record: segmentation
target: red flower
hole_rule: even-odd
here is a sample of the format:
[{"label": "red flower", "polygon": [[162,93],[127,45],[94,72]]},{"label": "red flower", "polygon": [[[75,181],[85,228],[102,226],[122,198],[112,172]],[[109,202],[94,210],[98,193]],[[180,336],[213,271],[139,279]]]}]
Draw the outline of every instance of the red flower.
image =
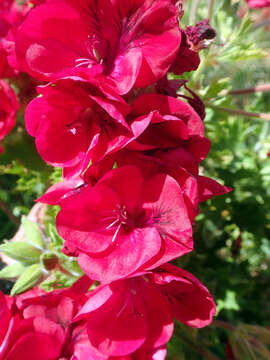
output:
[{"label": "red flower", "polygon": [[72,324],[72,320],[87,299],[84,295],[93,282],[86,277],[83,277],[69,289],[53,291],[49,293],[36,289],[23,294],[15,299],[10,298],[0,293],[0,360],[16,360],[21,359],[42,360],[75,359],[73,356],[75,345],[78,346],[83,343],[83,339],[79,336],[82,331],[81,324],[77,326]]},{"label": "red flower", "polygon": [[[177,98],[183,98],[187,100],[188,102],[198,114],[201,118],[203,121],[204,119],[206,114],[205,113],[205,108],[204,104],[198,95],[185,84],[189,81],[181,79],[177,80],[168,80],[166,75],[166,77],[161,78],[161,80],[157,82],[156,87],[157,92],[166,95]],[[183,86],[184,86],[185,90],[189,92],[191,96],[184,95],[178,93],[179,89]]]},{"label": "red flower", "polygon": [[34,77],[41,80],[54,80],[60,77],[76,74],[88,78],[97,73],[102,73],[112,81],[121,94],[127,93],[134,85],[143,87],[153,83],[165,75],[174,59],[180,44],[181,36],[177,20],[178,10],[174,0],[107,0],[103,1],[87,0],[77,1],[69,0],[47,2],[33,9],[24,22],[17,33],[16,42],[16,52],[20,67]]},{"label": "red flower", "polygon": [[[145,179],[152,177],[154,174],[165,173],[175,179],[181,188],[187,211],[191,223],[198,213],[198,204],[215,196],[225,194],[232,190],[231,188],[221,185],[213,179],[199,175],[199,163],[209,150],[208,143],[201,142],[198,141],[197,147],[200,149],[199,154],[195,151],[193,153],[184,148],[178,148],[162,151],[158,150],[154,152],[152,150],[150,155],[144,152],[129,151],[125,149],[106,157],[105,159],[89,167],[85,173],[81,176],[72,176],[68,173],[66,178],[63,181],[52,186],[47,191],[38,201],[52,205],[60,204],[62,200],[74,195],[81,191],[83,187],[96,184],[104,175],[112,169],[115,163],[119,167],[129,165],[133,165],[139,168]],[[205,151],[202,150],[205,145]]]},{"label": "red flower", "polygon": [[7,58],[7,53],[3,44],[3,40],[2,42],[0,38],[0,78],[9,78],[14,76],[15,74],[13,69],[9,66]]},{"label": "red flower", "polygon": [[69,254],[78,255],[78,261],[87,275],[96,280],[108,282],[123,277],[129,276],[135,272],[155,267],[191,251],[193,246],[191,224],[181,188],[177,182],[165,173],[150,174],[145,179],[137,166],[125,166],[109,172],[93,186],[87,185],[79,189],[60,201],[61,210],[57,217],[57,228],[59,233],[65,240],[65,252]]},{"label": "red flower", "polygon": [[63,344],[65,339],[63,331],[61,326],[50,320],[45,317],[38,316],[34,318],[23,317],[22,312],[18,310],[14,303],[7,297],[0,293],[1,324],[0,331],[0,360],[7,360],[29,359],[34,360],[54,360],[58,359]]},{"label": "red flower", "polygon": [[55,166],[73,166],[78,164],[81,167],[87,166],[90,160],[95,161],[102,159],[105,155],[122,148],[142,131],[149,121],[147,118],[144,126],[144,121],[140,121],[141,129],[136,126],[136,121],[132,122],[128,125],[124,117],[129,112],[129,107],[122,99],[106,86],[102,86],[97,82],[92,81],[92,83],[67,79],[58,81],[54,84],[50,84],[44,87],[39,87],[39,92],[44,96],[34,99],[29,105],[25,113],[26,128],[30,135],[35,136],[37,149],[43,159],[47,162]]},{"label": "red flower", "polygon": [[[135,99],[131,106],[132,108],[132,116],[138,118],[141,116],[151,115],[151,122],[142,134],[133,142],[128,147],[129,149],[143,151],[141,150],[164,149],[184,146],[191,148],[191,144],[195,138],[200,138],[205,139],[204,134],[204,126],[200,117],[190,105],[178,99],[172,97],[159,94],[150,93],[148,94],[144,94]],[[210,142],[206,140],[208,144]]]},{"label": "red flower", "polygon": [[[166,174],[174,178],[178,183],[181,188],[188,216],[192,223],[198,212],[198,204],[204,194],[205,190],[198,181],[197,174],[197,170],[195,167],[195,177],[184,169],[178,161],[171,161],[171,153],[173,159],[174,151],[162,153],[158,151],[150,156],[140,152],[122,150],[106,158],[97,164],[90,166],[82,176],[67,177],[62,181],[50,187],[47,191],[38,201],[52,205],[60,204],[62,200],[74,195],[81,191],[83,187],[96,184],[104,175],[112,169],[114,164],[120,166],[133,165],[139,168],[145,179],[151,178],[156,174]],[[226,192],[222,186],[218,184],[213,180],[209,179],[214,184],[208,191],[208,198]],[[199,194],[199,189],[204,193]],[[181,155],[181,150],[179,154]]]},{"label": "red flower", "polygon": [[113,357],[102,354],[94,347],[90,344],[87,332],[87,329],[84,322],[84,326],[76,326],[72,334],[75,341],[72,348],[72,355],[61,358],[61,360],[69,360],[67,359],[76,360],[164,360],[166,356],[167,351],[165,346],[148,350],[139,349],[132,353],[124,356],[113,356]]},{"label": "red flower", "polygon": [[167,264],[153,273],[146,273],[139,277],[114,282],[108,285],[101,286],[88,294],[88,299],[74,320],[87,320],[87,330],[90,344],[105,356],[125,356],[140,349],[146,351],[159,346],[164,346],[173,334],[173,324],[172,317],[190,326],[197,327],[203,327],[210,323],[215,312],[215,305],[211,296],[206,288],[191,274],[172,265]]},{"label": "red flower", "polygon": [[166,354],[165,345],[170,338],[173,330],[172,316],[190,326],[201,327],[209,324],[215,311],[215,306],[207,289],[192,275],[171,265],[166,265],[152,273],[146,273],[142,276],[127,280],[117,281],[108,285],[100,286],[93,291],[86,293],[93,282],[85,276],[80,279],[70,289],[58,290],[46,293],[41,290],[32,290],[14,299],[0,293],[0,360],[9,360],[27,359],[36,360],[137,360],[164,360]]},{"label": "red flower", "polygon": [[156,285],[159,285],[159,289],[168,300],[170,305],[169,306],[173,317],[191,327],[200,328],[204,327],[210,324],[214,315],[215,315],[216,309],[215,304],[208,290],[195,276],[184,270],[170,264],[165,264],[159,270],[153,272],[153,280]]},{"label": "red flower", "polygon": [[19,107],[19,105],[15,94],[13,90],[8,83],[2,80],[0,80],[0,141],[2,141],[7,134],[11,131],[15,124],[16,120],[16,114]]},{"label": "red flower", "polygon": [[27,12],[30,8],[26,5],[18,5],[16,0],[2,0],[0,3],[0,78],[5,78],[12,77],[17,73],[9,65],[7,60],[8,54],[6,48],[6,41],[8,37],[8,33],[16,26],[20,23]]},{"label": "red flower", "polygon": [[209,148],[207,142],[202,139],[196,139],[190,147],[189,151],[180,147],[175,149],[172,149],[166,152],[157,151],[154,155],[162,161],[167,173],[177,179],[179,179],[179,171],[183,171],[183,168],[193,175],[197,182],[198,190],[198,202],[203,202],[215,196],[226,194],[232,190],[231,188],[222,185],[217,182],[213,179],[203,176],[199,175],[199,164],[207,154]]},{"label": "red flower", "polygon": [[26,127],[31,136],[35,136],[37,149],[44,160],[53,165],[68,167],[79,164],[82,171],[88,164],[90,160],[95,162],[102,159],[106,155],[121,149],[129,144],[128,148],[134,150],[148,150],[160,148],[164,149],[182,146],[192,152],[198,152],[200,147],[201,154],[205,154],[205,147],[209,149],[209,142],[204,136],[204,128],[201,119],[191,106],[180,100],[168,96],[157,94],[144,94],[135,99],[130,107],[110,89],[96,81],[92,80],[92,85],[88,82],[69,80],[58,80],[55,84],[39,88],[39,92],[45,96],[33,100],[29,105],[26,111]]}]

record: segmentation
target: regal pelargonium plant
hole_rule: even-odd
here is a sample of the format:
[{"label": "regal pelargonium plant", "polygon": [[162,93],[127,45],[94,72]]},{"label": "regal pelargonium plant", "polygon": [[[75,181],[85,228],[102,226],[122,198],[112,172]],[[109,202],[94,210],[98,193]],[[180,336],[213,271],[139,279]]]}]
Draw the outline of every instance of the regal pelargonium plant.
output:
[{"label": "regal pelargonium plant", "polygon": [[[200,62],[199,52],[217,35],[207,19],[185,29],[181,27],[182,3],[174,0],[79,0],[45,0],[32,3],[24,12],[28,13],[15,23],[2,41],[9,66],[18,74],[24,72],[37,82],[42,82],[37,88],[39,95],[28,104],[25,114],[26,129],[35,139],[37,150],[46,163],[62,169],[63,179],[51,187],[38,201],[61,207],[56,219],[56,228],[62,239],[52,240],[41,230],[41,243],[20,245],[24,254],[31,248],[34,257],[28,257],[13,249],[16,244],[2,246],[2,252],[33,267],[39,264],[37,277],[27,268],[27,276],[19,278],[12,297],[1,295],[0,359],[10,360],[27,359],[40,360],[165,359],[166,345],[173,333],[173,318],[191,327],[198,328],[209,325],[215,313],[215,304],[208,290],[190,273],[168,263],[193,250],[192,226],[200,203],[214,196],[227,193],[230,189],[200,174],[199,167],[211,147],[204,133],[204,107],[199,97],[188,88],[185,80],[170,80],[169,73],[177,75],[196,70]],[[74,276],[71,270],[61,266],[69,258],[78,262],[85,274],[70,287],[46,293],[37,285],[55,269]],[[54,249],[63,241],[62,251],[66,256],[63,261]],[[191,95],[178,95],[185,88]]]}]

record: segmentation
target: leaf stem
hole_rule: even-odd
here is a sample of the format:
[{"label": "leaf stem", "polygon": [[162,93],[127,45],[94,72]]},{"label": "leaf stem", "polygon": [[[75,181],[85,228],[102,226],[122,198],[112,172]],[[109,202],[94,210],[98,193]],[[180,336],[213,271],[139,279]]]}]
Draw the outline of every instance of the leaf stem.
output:
[{"label": "leaf stem", "polygon": [[213,105],[207,102],[205,104],[206,106],[222,112],[226,112],[231,114],[234,115],[238,115],[251,118],[255,118],[267,121],[270,121],[270,114],[264,113],[259,113],[249,112],[242,110],[237,109],[229,108]]},{"label": "leaf stem", "polygon": [[246,94],[250,94],[258,92],[269,92],[270,90],[270,84],[264,84],[262,85],[258,85],[254,87],[249,88],[241,89],[230,90],[225,92],[221,95],[237,95]]},{"label": "leaf stem", "polygon": [[270,25],[270,19],[266,19],[266,20],[260,22],[256,24],[255,24],[253,28],[256,29],[257,29],[264,26]]}]

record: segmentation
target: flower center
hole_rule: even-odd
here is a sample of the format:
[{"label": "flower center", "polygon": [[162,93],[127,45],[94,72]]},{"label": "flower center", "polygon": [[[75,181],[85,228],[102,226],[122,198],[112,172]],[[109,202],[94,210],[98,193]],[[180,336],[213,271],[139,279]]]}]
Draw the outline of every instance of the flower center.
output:
[{"label": "flower center", "polygon": [[113,240],[114,242],[120,230],[126,233],[132,232],[135,228],[139,228],[144,226],[146,222],[145,219],[145,215],[144,210],[134,210],[132,214],[130,214],[127,210],[126,206],[118,204],[116,208],[114,209],[111,217],[107,218],[104,220],[109,221],[109,225],[106,227],[106,230],[114,230]]}]

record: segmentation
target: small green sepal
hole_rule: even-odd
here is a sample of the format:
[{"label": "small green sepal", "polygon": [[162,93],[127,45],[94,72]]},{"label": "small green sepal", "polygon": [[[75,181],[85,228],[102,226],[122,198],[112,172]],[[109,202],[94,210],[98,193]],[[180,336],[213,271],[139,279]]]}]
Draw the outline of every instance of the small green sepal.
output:
[{"label": "small green sepal", "polygon": [[22,274],[18,279],[14,285],[11,291],[11,296],[14,296],[24,292],[28,290],[37,284],[42,278],[43,273],[42,275],[41,265],[39,264],[35,264],[26,268]]},{"label": "small green sepal", "polygon": [[33,246],[25,242],[9,242],[5,243],[0,246],[0,251],[1,251],[6,255],[11,258],[23,263],[24,264],[28,265],[38,263],[40,258],[41,252],[40,250]]},{"label": "small green sepal", "polygon": [[21,263],[17,262],[17,263],[12,264],[5,267],[0,271],[0,278],[10,280],[10,279],[14,279],[20,276],[23,272],[25,268]]},{"label": "small green sepal", "polygon": [[24,229],[25,235],[25,240],[32,245],[40,249],[44,249],[46,248],[46,244],[44,240],[44,238],[40,228],[38,224],[28,219],[24,215],[22,218],[22,224]]}]

